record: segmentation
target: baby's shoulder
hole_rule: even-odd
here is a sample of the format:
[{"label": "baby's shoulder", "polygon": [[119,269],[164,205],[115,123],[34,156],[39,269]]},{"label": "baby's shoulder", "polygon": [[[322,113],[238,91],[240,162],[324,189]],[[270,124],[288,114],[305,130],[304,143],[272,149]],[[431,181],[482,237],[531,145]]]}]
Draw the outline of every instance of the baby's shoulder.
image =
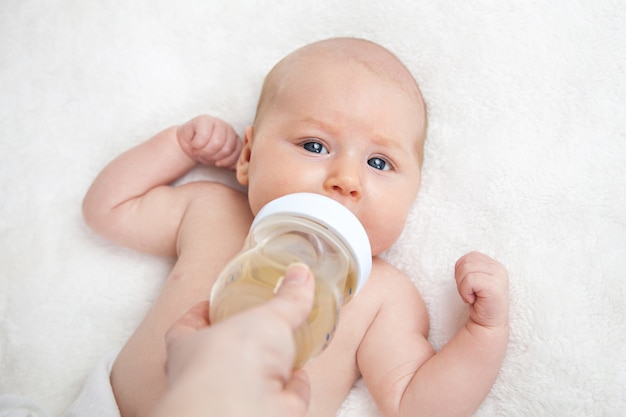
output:
[{"label": "baby's shoulder", "polygon": [[417,293],[417,289],[407,274],[388,262],[378,257],[373,257],[372,272],[368,281],[368,284],[372,290],[378,293],[385,294],[408,291]]},{"label": "baby's shoulder", "polygon": [[415,284],[406,273],[382,259],[378,258],[374,258],[370,280],[368,283],[370,285],[369,292],[376,294],[377,302],[380,308],[395,310],[400,310],[409,309],[413,311],[418,311],[425,314],[426,312],[425,304],[419,291]]},{"label": "baby's shoulder", "polygon": [[[207,200],[218,204],[221,202],[227,203],[233,201],[240,203],[242,199],[247,202],[246,194],[245,193],[220,182],[208,180],[196,180],[178,185],[175,187],[179,192],[188,194],[192,200],[206,202]],[[218,200],[214,197],[223,197],[222,199]]]},{"label": "baby's shoulder", "polygon": [[222,184],[208,181],[196,181],[179,186],[180,192],[186,194],[189,202],[180,225],[178,240],[180,246],[189,247],[188,242],[193,246],[204,247],[221,239],[233,238],[240,247],[252,221],[252,214],[250,210],[246,194]]},{"label": "baby's shoulder", "polygon": [[415,309],[424,310],[424,304],[421,295],[409,276],[394,266],[382,259],[375,257],[373,259],[371,275],[359,293],[355,298],[354,307],[361,310],[360,315],[366,320],[372,320],[379,314],[381,310],[398,310]]},{"label": "baby's shoulder", "polygon": [[249,216],[249,204],[245,193],[218,182],[208,181],[193,181],[177,187],[180,193],[186,195],[189,201],[188,208],[191,214],[204,217],[209,213],[215,213],[219,212]]}]

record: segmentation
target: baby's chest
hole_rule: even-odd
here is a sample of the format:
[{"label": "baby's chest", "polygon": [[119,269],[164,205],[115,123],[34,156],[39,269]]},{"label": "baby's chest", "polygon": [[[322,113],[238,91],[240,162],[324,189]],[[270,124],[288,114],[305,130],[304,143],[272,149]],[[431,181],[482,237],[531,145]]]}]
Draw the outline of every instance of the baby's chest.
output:
[{"label": "baby's chest", "polygon": [[357,352],[369,325],[375,316],[375,308],[366,295],[362,298],[355,297],[341,311],[336,331],[332,340],[326,349],[320,355],[305,366],[305,370],[308,374],[311,385],[311,415],[333,415],[347,395],[354,384],[360,376],[357,360]]},{"label": "baby's chest", "polygon": [[208,207],[204,205],[197,205],[190,209],[180,227],[177,244],[178,258],[175,269],[179,275],[183,275],[191,281],[197,282],[210,287],[229,261],[235,257],[242,249],[248,226],[247,219],[235,216],[233,212],[225,209],[214,211],[216,207]]}]

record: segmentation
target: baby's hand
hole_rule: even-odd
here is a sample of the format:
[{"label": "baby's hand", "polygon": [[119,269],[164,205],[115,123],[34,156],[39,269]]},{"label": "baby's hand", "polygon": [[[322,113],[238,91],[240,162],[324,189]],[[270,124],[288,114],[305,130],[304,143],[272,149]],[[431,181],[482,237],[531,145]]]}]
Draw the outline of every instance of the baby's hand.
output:
[{"label": "baby's hand", "polygon": [[470,320],[482,326],[488,327],[503,326],[508,323],[509,304],[508,297],[508,275],[504,266],[497,261],[479,252],[471,252],[460,258],[455,265],[455,275],[458,291],[463,300],[470,305]]},{"label": "baby's hand", "polygon": [[232,127],[227,123],[217,118],[206,115],[200,115],[177,128],[177,137],[182,150],[191,158],[198,162],[208,165],[213,165],[230,169],[234,169],[242,147],[241,141]]}]

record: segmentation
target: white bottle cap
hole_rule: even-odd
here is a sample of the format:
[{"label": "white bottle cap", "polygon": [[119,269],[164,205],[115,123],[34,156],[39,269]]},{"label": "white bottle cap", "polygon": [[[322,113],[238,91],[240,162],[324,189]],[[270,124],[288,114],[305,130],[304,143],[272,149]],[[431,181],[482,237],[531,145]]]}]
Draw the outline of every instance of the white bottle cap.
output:
[{"label": "white bottle cap", "polygon": [[360,290],[367,280],[371,272],[372,263],[371,246],[366,231],[356,216],[344,206],[331,198],[319,194],[309,193],[292,193],[276,199],[268,203],[259,211],[252,224],[253,226],[265,218],[277,214],[287,214],[311,219],[323,225],[333,232],[343,240],[350,251],[356,263],[357,286],[355,294]]}]

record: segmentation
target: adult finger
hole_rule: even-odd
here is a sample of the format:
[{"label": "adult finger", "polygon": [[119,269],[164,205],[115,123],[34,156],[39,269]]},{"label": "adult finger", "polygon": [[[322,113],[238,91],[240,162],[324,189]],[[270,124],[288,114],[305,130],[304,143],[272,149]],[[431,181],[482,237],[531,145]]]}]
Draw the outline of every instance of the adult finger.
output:
[{"label": "adult finger", "polygon": [[286,415],[295,416],[305,415],[310,403],[310,382],[307,373],[300,369],[293,371],[290,379],[286,382],[284,392],[292,395],[286,397],[286,401],[290,401],[290,404],[286,404],[285,408],[289,411]]},{"label": "adult finger", "polygon": [[172,325],[165,335],[166,343],[169,347],[169,345],[182,337],[206,327],[210,324],[208,320],[209,314],[209,301],[204,301],[195,305],[189,310]]},{"label": "adult finger", "polygon": [[279,284],[274,298],[268,302],[267,307],[273,311],[286,321],[293,330],[299,327],[306,319],[310,313],[313,305],[315,283],[313,275],[308,266],[300,263],[296,263],[289,266],[286,271],[283,280]]}]

